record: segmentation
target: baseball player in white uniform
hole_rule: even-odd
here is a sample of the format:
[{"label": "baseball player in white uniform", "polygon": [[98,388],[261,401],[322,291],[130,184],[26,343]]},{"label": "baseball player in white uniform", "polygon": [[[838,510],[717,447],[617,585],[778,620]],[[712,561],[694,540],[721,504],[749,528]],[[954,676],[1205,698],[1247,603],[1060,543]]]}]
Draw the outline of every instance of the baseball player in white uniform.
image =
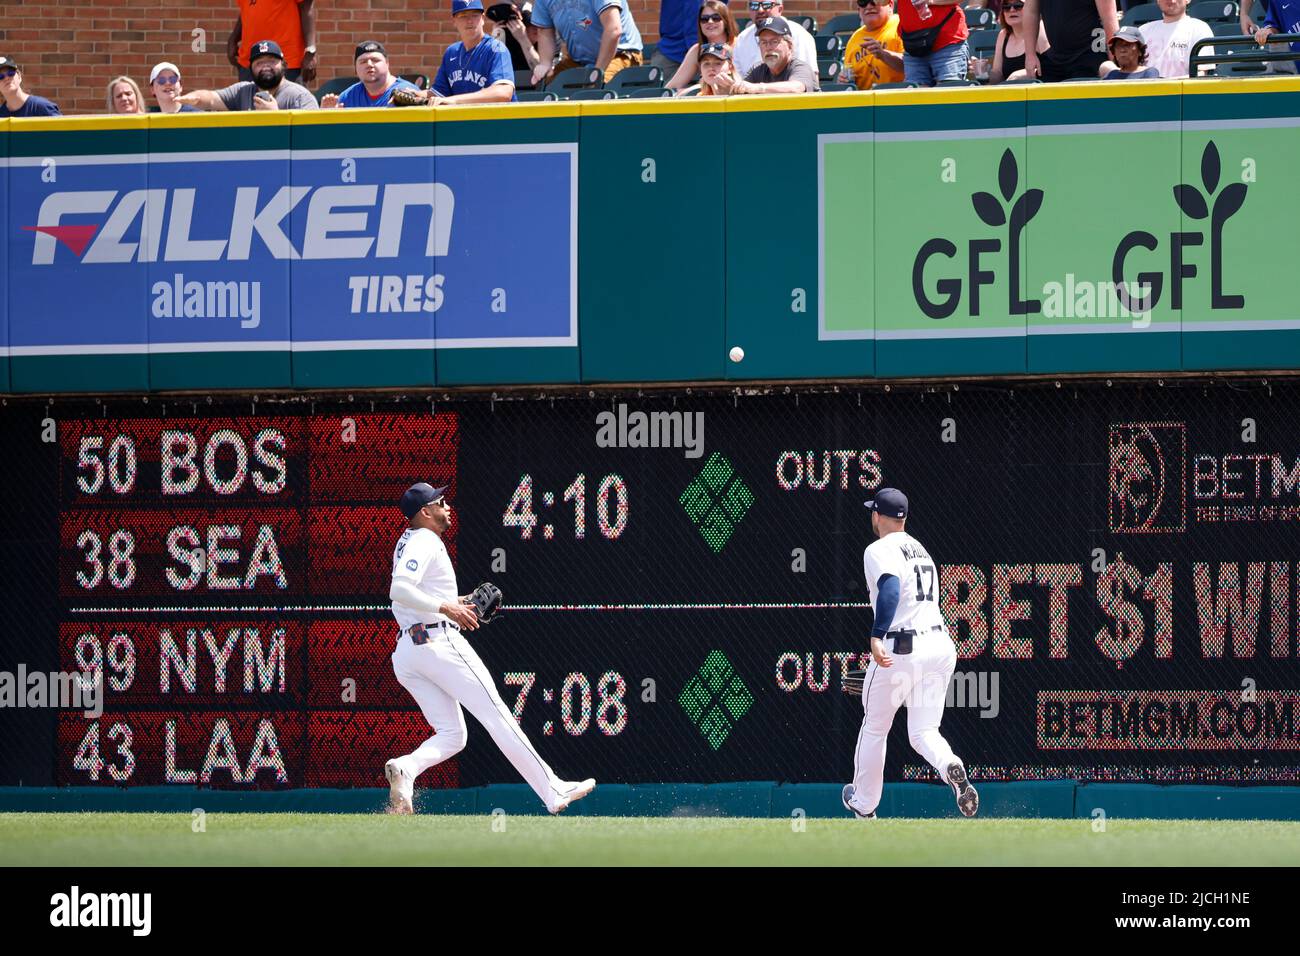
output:
[{"label": "baseball player in white uniform", "polygon": [[872,529],[877,537],[864,551],[864,569],[875,617],[871,635],[871,661],[863,677],[864,718],[856,744],[853,782],[842,789],[842,803],[859,818],[872,819],[881,800],[887,738],[899,705],[907,706],[909,743],[952,788],[960,813],[971,818],[978,810],[978,793],[969,781],[964,766],[939,731],[948,686],[956,665],[957,652],[938,607],[938,568],[922,544],[904,530],[909,501],[898,489],[882,488],[866,505],[872,512]]},{"label": "baseball player in white uniform", "polygon": [[418,774],[460,752],[466,744],[466,726],[462,705],[483,725],[499,748],[554,815],[593,791],[596,781],[567,782],[560,780],[536,751],[499,695],[490,673],[462,634],[479,626],[475,611],[457,591],[455,573],[441,535],[450,525],[451,506],[445,497],[445,489],[418,482],[404,493],[398,505],[410,523],[397,542],[393,557],[391,589],[392,610],[400,629],[392,661],[397,680],[412,694],[435,733],[409,754],[387,761],[384,773],[390,785],[390,813],[413,814],[413,787]]}]

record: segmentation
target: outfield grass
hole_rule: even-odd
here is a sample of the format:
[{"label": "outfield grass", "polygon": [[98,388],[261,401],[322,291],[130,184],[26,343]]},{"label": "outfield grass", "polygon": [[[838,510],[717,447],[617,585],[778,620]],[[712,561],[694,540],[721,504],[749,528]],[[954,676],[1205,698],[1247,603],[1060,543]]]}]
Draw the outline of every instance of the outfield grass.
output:
[{"label": "outfield grass", "polygon": [[299,814],[207,814],[205,832],[193,833],[189,814],[108,813],[0,814],[0,865],[406,865],[656,865],[660,864],[855,865],[1294,865],[1300,858],[1300,823],[1278,822],[1108,820],[1104,832],[1095,832],[1091,820],[805,820],[799,833],[789,819],[681,818],[422,816],[395,818],[379,815]]}]

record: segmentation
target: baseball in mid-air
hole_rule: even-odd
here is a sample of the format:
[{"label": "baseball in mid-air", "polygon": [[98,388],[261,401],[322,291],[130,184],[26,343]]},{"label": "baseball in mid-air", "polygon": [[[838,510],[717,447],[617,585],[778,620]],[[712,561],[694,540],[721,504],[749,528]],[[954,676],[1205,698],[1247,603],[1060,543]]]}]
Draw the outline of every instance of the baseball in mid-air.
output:
[{"label": "baseball in mid-air", "polygon": [[744,359],[744,350],[738,346],[734,346],[730,349],[729,356],[732,361],[738,363]]}]

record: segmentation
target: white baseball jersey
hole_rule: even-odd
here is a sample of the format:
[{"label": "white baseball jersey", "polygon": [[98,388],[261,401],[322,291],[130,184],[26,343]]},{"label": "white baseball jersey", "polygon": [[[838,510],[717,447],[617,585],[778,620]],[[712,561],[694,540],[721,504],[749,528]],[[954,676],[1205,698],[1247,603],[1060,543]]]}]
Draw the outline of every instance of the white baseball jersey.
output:
[{"label": "white baseball jersey", "polygon": [[[454,603],[458,600],[456,576],[447,549],[439,536],[429,529],[408,529],[400,536],[394,551],[392,577],[407,579],[413,582],[419,590],[430,596],[437,604]],[[427,613],[393,602],[391,606],[395,618],[403,631],[418,623],[428,624],[449,620],[445,615],[438,613]]]},{"label": "white baseball jersey", "polygon": [[938,567],[921,543],[904,531],[892,532],[872,542],[864,551],[864,571],[873,608],[878,608],[879,580],[883,574],[894,574],[900,581],[900,596],[896,612],[890,625],[890,631],[910,629],[920,633],[944,622],[938,606]]}]

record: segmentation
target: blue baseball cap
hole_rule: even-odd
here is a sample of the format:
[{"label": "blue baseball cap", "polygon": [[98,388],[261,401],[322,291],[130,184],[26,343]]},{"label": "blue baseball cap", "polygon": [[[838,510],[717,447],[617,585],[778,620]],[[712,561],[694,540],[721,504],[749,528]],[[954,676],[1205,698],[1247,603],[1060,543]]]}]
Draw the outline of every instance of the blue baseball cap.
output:
[{"label": "blue baseball cap", "polygon": [[[411,485],[403,494],[398,505],[405,517],[409,520],[426,505],[436,500],[444,494],[448,486],[435,488],[427,483],[422,482]],[[476,0],[465,0],[465,2],[476,2]]]},{"label": "blue baseball cap", "polygon": [[284,57],[281,47],[275,40],[262,40],[253,44],[250,50],[250,63],[256,59],[265,56],[273,56],[283,61]]},{"label": "blue baseball cap", "polygon": [[909,505],[907,497],[899,490],[892,488],[883,488],[878,490],[874,498],[865,502],[866,508],[892,518],[902,519],[907,517]]},{"label": "blue baseball cap", "polygon": [[452,11],[453,15],[461,12],[470,11],[483,11],[484,9],[481,0],[452,0]]}]

